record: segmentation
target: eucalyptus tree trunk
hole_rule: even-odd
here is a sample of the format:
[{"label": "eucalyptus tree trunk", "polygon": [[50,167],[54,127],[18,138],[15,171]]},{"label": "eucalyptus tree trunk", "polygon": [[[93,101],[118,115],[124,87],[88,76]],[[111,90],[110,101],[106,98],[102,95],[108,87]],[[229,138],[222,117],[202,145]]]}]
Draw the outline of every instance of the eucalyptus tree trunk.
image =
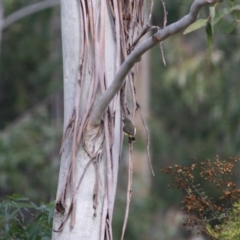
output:
[{"label": "eucalyptus tree trunk", "polygon": [[[220,0],[194,0],[188,14],[178,21],[158,30],[153,36],[144,41],[141,41],[144,34],[153,28],[149,23],[144,23],[144,5],[143,0],[67,0],[61,0],[61,7],[64,77],[64,133],[61,150],[61,162],[58,187],[56,200],[52,239],[79,239],[83,240],[112,239],[112,231],[111,226],[116,188],[118,168],[122,145],[122,117],[128,117],[134,121],[135,112],[139,107],[136,97],[136,90],[134,80],[135,73],[133,68],[145,52],[169,37],[183,30],[196,20],[200,10],[203,6],[215,3]],[[131,185],[128,190],[128,201],[131,195]],[[130,142],[130,150],[133,144]]]},{"label": "eucalyptus tree trunk", "polygon": [[[76,190],[77,187],[76,176],[78,181],[91,158],[83,148],[83,144],[77,147],[75,141],[77,133],[74,131],[74,137],[65,135],[66,137],[63,141],[60,172],[56,203],[56,211],[54,221],[52,239],[99,239],[103,201],[105,197],[104,192],[106,180],[102,178],[102,182],[98,190],[100,193],[98,198],[99,206],[94,213],[93,204],[94,183],[96,178],[95,171],[93,164],[90,165],[86,172],[80,187]],[[93,53],[90,45],[89,51],[83,57],[89,60],[84,64],[84,68],[80,79],[79,69],[82,59],[80,47],[86,47],[84,44],[83,26],[82,11],[80,14],[80,1],[75,0],[63,1],[61,3],[62,34],[63,56],[64,78],[64,130],[67,131],[70,123],[69,120],[72,119],[72,128],[76,127],[76,117],[82,118],[84,112],[89,100],[88,96],[90,95],[93,84],[92,74],[94,74],[94,69],[88,64],[92,62]],[[99,164],[101,171],[100,175],[105,177],[106,161],[102,155]],[[75,144],[74,153],[72,149]],[[99,13],[99,10],[94,10]],[[73,163],[72,158],[75,158]]]},{"label": "eucalyptus tree trunk", "polygon": [[[121,90],[113,93],[112,100],[102,112],[91,118],[92,110],[101,96],[112,83],[121,64],[128,54],[127,50],[143,26],[143,1],[132,2],[93,0],[89,1],[69,0],[62,0],[61,5],[62,33],[64,76],[64,134],[61,152],[61,162],[57,195],[52,239],[102,239],[107,238],[112,240],[112,232],[111,225],[117,181],[118,166],[121,152],[123,135],[122,130],[122,117],[135,114],[136,103],[133,80],[134,70],[127,78],[130,82],[124,85]],[[127,92],[131,100],[133,108],[127,108]],[[126,87],[131,90],[126,91]]]}]

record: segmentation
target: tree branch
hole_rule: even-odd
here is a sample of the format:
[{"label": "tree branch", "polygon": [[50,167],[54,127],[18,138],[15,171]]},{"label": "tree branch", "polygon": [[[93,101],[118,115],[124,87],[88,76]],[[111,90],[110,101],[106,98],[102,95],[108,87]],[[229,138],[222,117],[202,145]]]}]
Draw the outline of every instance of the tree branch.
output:
[{"label": "tree branch", "polygon": [[124,82],[127,75],[136,62],[138,62],[141,57],[145,52],[164,40],[169,37],[183,30],[191,24],[196,21],[199,13],[202,7],[207,5],[211,5],[217,2],[221,2],[224,0],[195,0],[192,4],[188,15],[184,16],[183,18],[176,22],[169,25],[158,31],[154,35],[143,42],[143,43],[136,47],[123,63],[118,72],[115,78],[110,86],[103,94],[99,100],[94,107],[89,120],[89,126],[94,127],[98,126],[100,123],[103,115],[107,108],[109,104],[116,94],[121,88]]},{"label": "tree branch", "polygon": [[54,6],[60,4],[60,0],[47,0],[40,2],[23,8],[7,16],[0,25],[1,30],[5,29],[7,27],[17,21],[27,16],[32,14]]}]

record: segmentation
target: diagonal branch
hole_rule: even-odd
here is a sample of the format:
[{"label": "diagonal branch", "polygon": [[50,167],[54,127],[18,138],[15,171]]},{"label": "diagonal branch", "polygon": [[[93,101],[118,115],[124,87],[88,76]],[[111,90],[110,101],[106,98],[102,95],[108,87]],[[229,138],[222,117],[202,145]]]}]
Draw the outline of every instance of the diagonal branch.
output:
[{"label": "diagonal branch", "polygon": [[39,2],[23,8],[9,15],[0,23],[0,27],[2,30],[4,29],[15,22],[23,18],[32,14],[43,10],[60,4],[60,0],[46,0]]},{"label": "diagonal branch", "polygon": [[217,2],[221,2],[224,0],[195,0],[192,4],[190,10],[188,14],[178,21],[169,25],[158,31],[151,37],[146,40],[133,50],[132,52],[123,63],[109,88],[105,91],[99,100],[94,107],[90,116],[89,122],[89,126],[94,127],[100,125],[102,117],[107,108],[109,104],[116,94],[121,88],[125,80],[125,78],[130,71],[134,64],[140,60],[142,55],[147,51],[165,39],[183,30],[191,24],[197,20],[198,15],[201,8],[207,5],[211,5]]}]

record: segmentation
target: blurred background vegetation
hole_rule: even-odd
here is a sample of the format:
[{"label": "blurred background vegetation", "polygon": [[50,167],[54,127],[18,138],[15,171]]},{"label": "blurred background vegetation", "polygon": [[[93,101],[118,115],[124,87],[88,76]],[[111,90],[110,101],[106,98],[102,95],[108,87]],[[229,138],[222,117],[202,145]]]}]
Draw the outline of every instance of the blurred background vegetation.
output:
[{"label": "blurred background vegetation", "polygon": [[[189,233],[178,230],[181,223],[181,192],[167,187],[170,180],[159,171],[164,167],[177,164],[185,165],[190,163],[192,159],[196,161],[211,159],[218,155],[222,158],[238,156],[240,147],[240,100],[239,96],[240,88],[240,57],[239,24],[229,35],[224,32],[233,20],[233,16],[229,15],[215,27],[214,40],[215,40],[210,59],[207,58],[207,42],[204,28],[185,36],[180,34],[166,40],[163,45],[167,66],[162,63],[161,54],[157,47],[151,51],[150,75],[150,107],[149,126],[151,133],[151,149],[152,159],[156,175],[151,181],[151,188],[143,199],[134,198],[131,207],[130,216],[125,239],[147,239],[151,240],[164,239],[185,239]],[[59,158],[58,153],[62,135],[63,102],[62,97],[62,71],[60,7],[56,6],[36,13],[26,17],[14,23],[3,30],[0,48],[0,178],[0,198],[3,199],[13,193],[19,193],[36,202],[54,200],[57,184],[59,164]],[[119,237],[123,220],[123,212],[125,207],[126,183],[120,179],[127,174],[125,168],[121,166],[119,176],[119,189],[115,206],[116,212],[113,226],[115,235]],[[176,21],[188,12],[192,0],[167,0],[166,5],[168,12],[168,24]],[[38,2],[37,0],[3,0],[4,18],[16,11],[30,4]],[[155,1],[153,19],[153,24],[162,26],[163,21],[163,14],[161,1]],[[206,8],[201,14],[206,16],[208,10]],[[235,181],[239,184],[240,178],[236,177]],[[230,1],[223,3],[227,5]]]}]

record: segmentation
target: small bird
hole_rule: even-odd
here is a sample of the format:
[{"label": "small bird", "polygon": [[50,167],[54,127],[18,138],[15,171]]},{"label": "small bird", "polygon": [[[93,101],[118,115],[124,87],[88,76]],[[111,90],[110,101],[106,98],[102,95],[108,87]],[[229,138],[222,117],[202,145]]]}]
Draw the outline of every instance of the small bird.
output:
[{"label": "small bird", "polygon": [[124,124],[123,129],[123,133],[124,131],[125,135],[127,135],[129,139],[129,142],[131,142],[135,141],[136,129],[136,128],[133,124],[131,120],[129,118],[125,117],[123,120]]}]

